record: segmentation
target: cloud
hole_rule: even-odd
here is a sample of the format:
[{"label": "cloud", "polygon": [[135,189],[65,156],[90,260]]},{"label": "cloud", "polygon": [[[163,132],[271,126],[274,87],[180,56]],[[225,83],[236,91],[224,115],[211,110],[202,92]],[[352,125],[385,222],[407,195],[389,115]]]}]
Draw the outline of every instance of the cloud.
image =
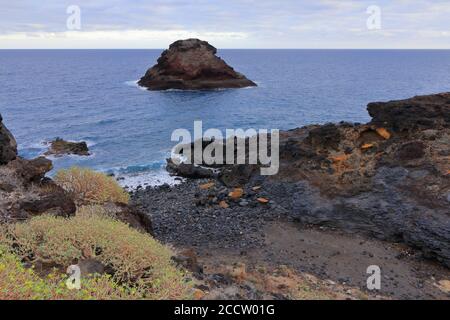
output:
[{"label": "cloud", "polygon": [[[447,35],[450,31],[450,2],[446,0],[399,0],[395,1],[381,0],[360,1],[338,0],[136,0],[48,0],[42,3],[32,0],[12,1],[0,0],[0,47],[9,48],[158,48],[166,47],[172,41],[180,38],[199,37],[212,42],[218,47],[231,48],[435,48],[450,48]],[[82,29],[76,33],[69,33],[66,28],[67,6],[77,4],[81,9]],[[374,4],[380,6],[382,13],[382,30],[375,31],[366,29],[367,7]]]},{"label": "cloud", "polygon": [[105,31],[88,31],[84,32],[76,31],[54,32],[19,32],[0,35],[0,42],[13,44],[26,43],[31,46],[35,43],[50,48],[89,48],[92,46],[103,48],[121,48],[116,44],[124,45],[129,48],[147,48],[146,44],[150,43],[154,44],[156,48],[165,48],[171,43],[179,39],[195,38],[208,39],[212,42],[219,42],[226,45],[226,43],[246,39],[248,34],[241,32],[197,32],[186,30],[107,30]]}]

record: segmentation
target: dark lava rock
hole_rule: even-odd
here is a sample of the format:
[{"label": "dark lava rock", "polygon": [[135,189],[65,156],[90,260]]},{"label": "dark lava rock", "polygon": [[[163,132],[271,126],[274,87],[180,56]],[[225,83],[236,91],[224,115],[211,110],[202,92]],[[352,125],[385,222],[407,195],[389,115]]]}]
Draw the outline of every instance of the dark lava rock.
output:
[{"label": "dark lava rock", "polygon": [[405,161],[411,160],[418,159],[422,158],[425,154],[425,144],[420,141],[411,141],[413,142],[409,142],[402,145],[397,152],[397,155],[400,160]]},{"label": "dark lava rock", "polygon": [[78,262],[78,268],[79,266],[81,272],[81,276],[84,278],[88,278],[91,276],[96,275],[100,275],[105,273],[105,269],[106,269],[104,264],[98,260],[94,259],[83,259]]},{"label": "dark lava rock", "polygon": [[153,229],[152,222],[149,216],[137,208],[135,207],[120,203],[108,203],[104,205],[104,206],[108,213],[114,215],[115,218],[127,224],[133,228],[153,235]]},{"label": "dark lava rock", "polygon": [[420,249],[425,256],[437,259],[445,265],[450,267],[450,213],[447,199],[450,189],[450,168],[446,150],[450,149],[450,92],[398,101],[369,104],[368,109],[373,119],[370,123],[350,126],[342,124],[307,127],[282,133],[280,144],[280,174],[271,178],[273,185],[263,185],[270,198],[282,204],[296,220],[306,224],[333,227],[352,233],[359,233],[394,242],[399,241]]},{"label": "dark lava rock", "polygon": [[38,199],[30,198],[25,198],[19,202],[18,211],[23,215],[24,212],[26,212],[27,216],[33,216],[43,214],[43,213],[52,214],[56,216],[69,217],[74,215],[76,211],[76,207],[74,202],[63,189],[56,185],[51,182],[47,183],[47,189],[52,191],[45,194],[40,195]]},{"label": "dark lava rock", "polygon": [[189,164],[185,163],[175,164],[171,159],[167,159],[167,163],[166,170],[173,175],[187,178],[198,179],[207,178],[211,178],[215,177],[215,173],[212,169],[201,167],[203,166],[198,166],[194,164]]},{"label": "dark lava rock", "polygon": [[433,95],[419,96],[410,99],[395,101],[370,103],[368,106],[368,112],[373,119],[372,123],[376,125],[387,127],[399,131],[411,130],[417,128],[423,129],[441,127],[450,128],[450,93],[442,93]]},{"label": "dark lava rock", "polygon": [[60,138],[56,138],[54,141],[50,142],[50,146],[49,150],[44,155],[52,155],[59,156],[68,155],[72,154],[82,156],[89,156],[89,150],[86,142],[74,142],[66,141]]},{"label": "dark lava rock", "polygon": [[220,58],[216,56],[217,50],[207,42],[196,39],[189,39],[187,40],[179,40],[170,45],[169,49],[164,51],[159,59],[157,64],[147,71],[144,77],[141,78],[138,84],[151,90],[159,90],[176,89],[189,90],[206,89],[229,88],[241,88],[245,87],[256,86],[256,84],[241,74],[237,72],[224,61]]},{"label": "dark lava rock", "polygon": [[16,143],[14,138],[4,126],[0,122],[0,135],[2,163],[0,166],[0,222],[13,222],[19,220],[23,220],[45,213],[57,216],[69,217],[75,214],[76,208],[73,200],[62,188],[57,185],[50,179],[44,176],[52,169],[52,162],[44,157],[28,160],[16,156]]},{"label": "dark lava rock", "polygon": [[4,126],[2,122],[2,117],[0,113],[0,165],[2,165],[6,164],[10,161],[15,159],[17,156],[17,144],[14,138],[8,129]]},{"label": "dark lava rock", "polygon": [[315,129],[312,129],[309,133],[308,139],[310,143],[313,147],[319,147],[337,149],[340,141],[340,132],[335,124],[329,123],[331,124],[326,124]]},{"label": "dark lava rock", "polygon": [[[450,268],[450,170],[448,158],[450,147],[450,93],[434,95],[390,102],[369,104],[369,111],[373,118],[372,122],[365,124],[353,124],[343,123],[311,126],[280,132],[280,169],[277,175],[265,177],[258,175],[259,170],[253,170],[249,165],[237,166],[217,165],[212,167],[217,175],[206,174],[209,179],[216,179],[215,186],[203,191],[200,186],[211,181],[196,181],[190,180],[169,190],[156,188],[134,193],[133,202],[151,214],[156,237],[164,242],[195,247],[250,248],[260,245],[265,242],[259,235],[267,220],[284,219],[297,221],[306,226],[322,226],[394,242],[402,242],[421,251],[425,257],[436,259]],[[245,190],[244,196],[236,200],[230,199],[228,195],[232,188],[239,185]],[[190,176],[203,176],[196,173],[194,167],[185,167]],[[258,203],[260,198],[269,199],[269,203],[265,205]]]},{"label": "dark lava rock", "polygon": [[46,173],[52,170],[53,167],[52,162],[44,157],[39,157],[34,159],[29,160],[18,158],[10,162],[7,167],[13,170],[17,177],[18,177],[23,181],[24,185],[26,185],[33,182],[38,183],[44,178]]},{"label": "dark lava rock", "polygon": [[248,183],[251,178],[257,171],[257,166],[247,165],[230,165],[224,167],[220,172],[219,179],[222,183],[228,187],[235,187],[242,186]]}]

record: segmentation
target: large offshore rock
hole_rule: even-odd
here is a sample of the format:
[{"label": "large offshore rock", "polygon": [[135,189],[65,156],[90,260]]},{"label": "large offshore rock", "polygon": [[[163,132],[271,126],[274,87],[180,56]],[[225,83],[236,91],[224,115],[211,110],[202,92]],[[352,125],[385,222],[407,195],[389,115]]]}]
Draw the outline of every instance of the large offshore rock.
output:
[{"label": "large offshore rock", "polygon": [[179,40],[170,45],[169,49],[164,51],[158,60],[156,65],[149,69],[143,77],[139,80],[138,84],[151,90],[159,90],[176,89],[189,90],[206,89],[229,88],[241,88],[245,87],[256,86],[256,84],[241,74],[237,72],[223,60],[216,56],[217,50],[207,42],[196,39],[190,39],[186,40]]}]

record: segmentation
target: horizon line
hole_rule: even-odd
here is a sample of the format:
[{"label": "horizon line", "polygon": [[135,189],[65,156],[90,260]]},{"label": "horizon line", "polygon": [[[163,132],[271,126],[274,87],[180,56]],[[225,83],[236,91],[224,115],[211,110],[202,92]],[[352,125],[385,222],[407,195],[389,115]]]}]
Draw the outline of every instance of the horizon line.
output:
[{"label": "horizon line", "polygon": [[[217,48],[217,50],[395,50],[399,51],[416,50],[431,50],[450,51],[450,48]],[[165,50],[168,48],[0,48],[0,51],[15,50],[76,50]]]}]

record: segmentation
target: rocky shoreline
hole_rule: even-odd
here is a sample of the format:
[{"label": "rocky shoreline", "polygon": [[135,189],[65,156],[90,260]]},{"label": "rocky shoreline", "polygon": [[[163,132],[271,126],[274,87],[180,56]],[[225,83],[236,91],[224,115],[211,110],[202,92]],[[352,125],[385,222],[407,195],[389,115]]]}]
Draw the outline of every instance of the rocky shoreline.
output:
[{"label": "rocky shoreline", "polygon": [[[344,267],[330,266],[329,261],[336,260],[337,265],[375,261],[389,270],[386,281],[390,283],[383,294],[397,298],[446,297],[436,286],[437,279],[448,279],[450,262],[450,161],[450,93],[445,93],[404,100],[369,104],[368,110],[373,119],[367,124],[344,123],[308,126],[280,133],[280,173],[272,177],[258,176],[259,171],[246,166],[214,166],[214,171],[206,166],[177,165],[168,161],[168,171],[189,179],[178,186],[140,189],[132,194],[132,202],[151,217],[156,238],[179,247],[194,249],[207,264],[217,255],[231,252],[241,260],[247,260],[251,252],[265,252],[251,260],[256,263],[264,256],[268,261],[277,260],[279,264],[295,265],[298,271],[308,271],[328,280],[334,271],[334,281],[365,287],[360,275]],[[293,249],[279,248],[276,239],[269,245],[270,233],[266,230],[278,222],[295,234],[287,236],[294,240],[319,228],[312,242],[328,241],[320,249],[292,240],[289,244]],[[370,241],[372,245],[358,251],[354,241],[355,237],[361,245]],[[352,274],[349,281],[339,281],[338,272]],[[285,250],[295,252],[281,258],[277,250]],[[340,258],[342,251],[351,253]],[[341,250],[332,248],[341,244]]]},{"label": "rocky shoreline", "polygon": [[[45,214],[61,217],[71,217],[75,215],[77,209],[73,197],[51,179],[45,175],[53,169],[52,161],[44,157],[40,157],[30,160],[21,158],[17,152],[17,145],[13,136],[2,122],[0,114],[0,223],[13,223],[27,220],[33,217]],[[116,219],[120,220],[139,230],[152,233],[152,227],[147,215],[130,206],[119,203],[106,203],[105,208],[114,215]],[[75,152],[79,154],[87,152],[86,143],[73,143],[58,139],[51,146],[58,151],[51,154],[71,154]]]},{"label": "rocky shoreline", "polygon": [[[176,262],[193,273],[198,284],[198,298],[253,299],[287,299],[300,296],[291,292],[300,277],[310,285],[326,289],[327,294],[341,298],[361,298],[448,299],[450,271],[450,92],[397,101],[372,103],[367,108],[373,120],[366,124],[341,123],[309,126],[282,132],[280,136],[280,170],[276,176],[260,176],[257,165],[229,165],[197,166],[168,162],[168,172],[188,179],[177,185],[141,188],[131,192],[131,204],[107,203],[102,207],[119,220],[142,232],[150,233],[161,242],[173,246],[181,254],[173,257]],[[52,162],[42,157],[30,161],[17,156],[17,143],[0,118],[0,222],[8,224],[26,220],[43,213],[63,217],[73,217],[77,208],[71,195],[44,175],[52,169]],[[384,288],[378,293],[366,292],[365,283],[367,266],[375,264],[382,266]],[[308,274],[314,274],[316,278],[309,278]],[[204,148],[212,141],[205,141]]]},{"label": "rocky shoreline", "polygon": [[[214,166],[215,173],[208,169],[187,164],[175,165],[169,162],[170,171],[189,178],[195,177],[215,179],[221,187],[239,186],[243,190],[242,201],[250,206],[259,205],[251,189],[257,187],[265,191],[262,197],[270,200],[269,205],[276,205],[278,211],[283,212],[285,217],[306,224],[336,228],[351,233],[359,233],[382,240],[405,243],[421,250],[426,257],[436,259],[448,267],[450,266],[450,160],[450,92],[404,100],[369,104],[368,109],[373,118],[371,122],[366,124],[343,123],[309,126],[280,133],[280,171],[276,176],[262,177],[250,166]],[[214,210],[220,207],[220,190],[202,200]]]}]

